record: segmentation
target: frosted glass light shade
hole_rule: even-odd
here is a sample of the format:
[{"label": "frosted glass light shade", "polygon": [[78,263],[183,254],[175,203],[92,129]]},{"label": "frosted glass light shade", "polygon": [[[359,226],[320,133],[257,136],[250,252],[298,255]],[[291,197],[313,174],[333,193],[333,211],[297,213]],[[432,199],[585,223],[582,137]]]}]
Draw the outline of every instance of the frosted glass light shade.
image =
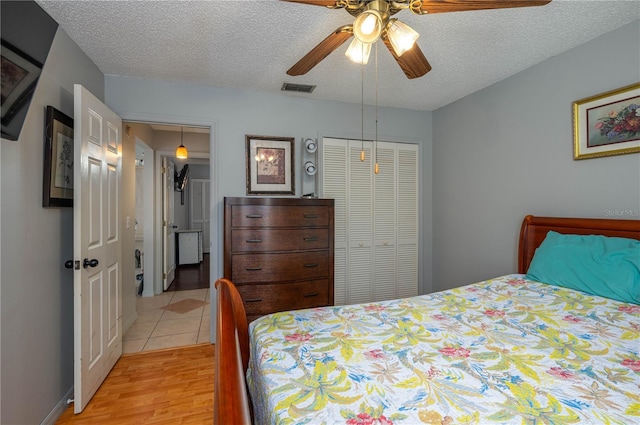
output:
[{"label": "frosted glass light shade", "polygon": [[176,158],[181,159],[187,159],[188,157],[188,152],[185,146],[181,144],[176,150],[176,155],[175,153]]},{"label": "frosted glass light shade", "polygon": [[370,55],[371,47],[371,43],[362,43],[358,38],[354,38],[347,50],[345,54],[348,58],[354,62],[359,64],[366,65],[368,61]]},{"label": "frosted glass light shade", "polygon": [[382,18],[379,12],[375,10],[367,10],[357,16],[354,22],[353,29],[355,37],[364,43],[372,43],[378,40],[382,32],[383,26]]},{"label": "frosted glass light shade", "polygon": [[400,56],[412,48],[419,36],[417,32],[407,25],[395,19],[394,19],[389,22],[387,29],[388,37],[397,56]]}]

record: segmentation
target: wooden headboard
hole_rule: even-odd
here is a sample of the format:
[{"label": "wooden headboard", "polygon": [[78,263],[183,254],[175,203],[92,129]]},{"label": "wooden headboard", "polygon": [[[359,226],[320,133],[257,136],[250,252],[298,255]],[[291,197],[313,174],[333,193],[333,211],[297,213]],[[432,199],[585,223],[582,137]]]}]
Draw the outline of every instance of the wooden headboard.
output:
[{"label": "wooden headboard", "polygon": [[552,230],[562,234],[599,235],[628,238],[640,240],[640,220],[594,219],[546,217],[536,217],[528,214],[523,220],[520,233],[518,256],[518,273],[526,273],[535,251],[545,238],[547,233]]}]

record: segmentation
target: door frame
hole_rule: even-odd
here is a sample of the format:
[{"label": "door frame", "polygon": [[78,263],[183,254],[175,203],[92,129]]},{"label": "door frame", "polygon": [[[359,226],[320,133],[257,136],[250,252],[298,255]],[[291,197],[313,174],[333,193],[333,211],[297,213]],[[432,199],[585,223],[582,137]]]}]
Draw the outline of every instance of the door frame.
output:
[{"label": "door frame", "polygon": [[[156,267],[154,272],[157,277],[153,283],[154,294],[156,295],[164,293],[163,280],[162,276],[164,272],[163,267],[163,262],[164,238],[162,225],[164,201],[163,196],[163,189],[164,181],[162,171],[164,158],[175,159],[175,151],[158,151],[155,151],[155,165],[154,176],[156,197],[156,201],[154,207],[155,223],[157,224],[154,228],[155,237],[154,254]],[[197,152],[189,151],[189,158],[209,159],[210,169],[211,176],[211,154],[206,152]],[[212,287],[211,282],[211,274],[210,277],[210,288]],[[210,264],[210,268],[213,268],[213,264]],[[210,263],[212,263],[211,257],[210,255]]]},{"label": "door frame", "polygon": [[[209,158],[210,171],[209,175],[210,181],[210,198],[211,206],[209,214],[211,224],[210,229],[210,271],[209,275],[210,285],[210,310],[212,319],[216,317],[217,308],[216,304],[217,298],[214,284],[216,279],[221,276],[222,264],[222,213],[221,202],[219,198],[218,175],[218,145],[217,140],[218,122],[210,118],[202,117],[202,118],[186,116],[159,114],[135,113],[123,111],[119,114],[123,121],[164,124],[190,126],[208,127],[210,140],[208,153],[189,152],[189,156],[196,158],[199,153],[204,158]],[[216,333],[215,326],[210,326],[210,342],[215,341]],[[175,152],[157,151],[164,155],[175,154]],[[154,155],[154,165],[158,161]],[[153,287],[155,292],[156,285],[154,281]],[[160,289],[162,282],[160,280]]]},{"label": "door frame", "polygon": [[[154,200],[154,192],[151,190],[145,190],[143,194],[144,199],[143,204],[143,222],[146,223],[143,230],[143,252],[150,253],[154,253],[154,211],[155,207]],[[143,167],[143,185],[145,189],[154,188],[154,176],[155,170],[153,156],[153,149],[143,140],[136,136],[135,143],[143,147],[146,161]],[[154,258],[150,255],[146,255],[143,260],[144,277],[150,282],[154,282]],[[143,286],[143,291],[142,296],[149,297],[154,295],[154,290],[153,285]]]}]

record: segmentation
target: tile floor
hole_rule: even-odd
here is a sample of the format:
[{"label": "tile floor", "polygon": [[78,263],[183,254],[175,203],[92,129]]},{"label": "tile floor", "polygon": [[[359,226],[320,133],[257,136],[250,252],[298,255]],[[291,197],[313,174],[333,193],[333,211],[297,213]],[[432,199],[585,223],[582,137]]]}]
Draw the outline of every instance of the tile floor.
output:
[{"label": "tile floor", "polygon": [[208,342],[210,341],[210,303],[183,314],[163,310],[161,307],[189,298],[209,302],[209,288],[182,291],[168,292],[152,297],[136,297],[138,318],[123,337],[123,353],[134,353]]}]

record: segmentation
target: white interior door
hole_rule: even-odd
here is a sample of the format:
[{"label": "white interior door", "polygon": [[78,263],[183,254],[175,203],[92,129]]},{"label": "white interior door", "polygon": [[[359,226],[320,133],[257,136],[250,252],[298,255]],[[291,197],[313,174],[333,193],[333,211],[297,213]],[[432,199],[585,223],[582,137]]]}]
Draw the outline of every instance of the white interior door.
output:
[{"label": "white interior door", "polygon": [[[372,302],[372,260],[373,249],[372,245],[373,217],[372,205],[373,197],[373,147],[371,142],[366,142],[350,140],[348,146],[349,173],[347,182],[349,194],[347,201],[347,207],[349,214],[347,225],[348,239],[348,250],[349,254],[347,264],[347,303],[353,303]],[[365,159],[361,161],[361,153],[364,145]]]},{"label": "white interior door", "polygon": [[334,305],[342,305],[347,304],[347,295],[348,231],[347,227],[348,219],[347,207],[349,196],[347,181],[348,181],[349,166],[348,145],[342,140],[324,138],[322,149],[320,149],[320,170],[321,197],[334,199]]},{"label": "white interior door", "polygon": [[74,412],[79,413],[84,409],[122,353],[121,270],[120,195],[122,154],[121,141],[121,119],[90,93],[80,85],[74,85],[74,314]]},{"label": "white interior door", "polygon": [[189,183],[190,189],[190,217],[189,228],[193,230],[202,230],[202,237],[203,253],[209,253],[210,238],[209,199],[210,183],[209,179],[191,179]]},{"label": "white interior door", "polygon": [[374,210],[374,255],[373,266],[374,270],[373,277],[373,301],[379,301],[397,298],[396,287],[397,278],[396,247],[397,218],[396,203],[396,189],[397,185],[396,178],[397,169],[396,156],[396,143],[377,142],[375,155],[379,166],[379,173],[373,175],[374,191],[374,198],[373,202]]},{"label": "white interior door", "polygon": [[175,254],[175,245],[174,190],[174,180],[175,166],[172,160],[165,157],[163,160],[163,256],[163,289],[166,291],[175,278],[176,257]]},{"label": "white interior door", "polygon": [[397,257],[398,283],[396,296],[400,298],[409,297],[418,295],[418,258],[419,204],[419,145],[407,144],[397,144],[397,184],[396,197],[397,219]]}]

